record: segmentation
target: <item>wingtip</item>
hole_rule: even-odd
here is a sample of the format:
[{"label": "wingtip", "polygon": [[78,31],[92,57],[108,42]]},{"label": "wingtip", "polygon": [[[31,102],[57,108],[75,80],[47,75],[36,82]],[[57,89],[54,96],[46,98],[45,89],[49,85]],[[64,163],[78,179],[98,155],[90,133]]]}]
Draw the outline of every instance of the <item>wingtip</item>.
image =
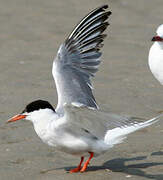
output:
[{"label": "wingtip", "polygon": [[106,9],[109,7],[108,4],[104,4],[101,8]]},{"label": "wingtip", "polygon": [[[105,10],[109,8],[110,7],[106,4],[107,5],[104,5],[98,8],[101,9],[105,9]],[[111,15],[113,13],[110,11],[108,11],[108,15]]]},{"label": "wingtip", "polygon": [[111,11],[108,11],[108,16],[109,16],[113,13]]},{"label": "wingtip", "polygon": [[[103,5],[95,9],[96,10],[100,10],[100,9],[104,11],[110,7],[106,4],[104,5]],[[111,15],[113,13],[110,11],[108,11],[109,15]]]}]

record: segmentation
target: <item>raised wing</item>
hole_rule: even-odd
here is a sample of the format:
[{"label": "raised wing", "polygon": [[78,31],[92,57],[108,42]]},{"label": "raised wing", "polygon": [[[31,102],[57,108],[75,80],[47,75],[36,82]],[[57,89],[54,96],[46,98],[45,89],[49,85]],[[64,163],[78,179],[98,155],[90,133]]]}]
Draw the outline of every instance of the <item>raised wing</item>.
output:
[{"label": "raised wing", "polygon": [[108,7],[106,4],[92,11],[86,16],[82,19],[65,41],[60,47],[57,56],[54,61],[52,71],[56,85],[58,96],[58,103],[56,111],[61,112],[63,111],[63,107],[64,103],[70,104],[73,102],[79,103],[92,108],[98,108],[94,97],[92,91],[92,85],[90,79],[98,70],[98,67],[100,63],[100,57],[102,53],[99,52],[103,44],[102,43],[106,35],[102,34],[109,24],[108,24],[107,20],[111,13],[110,11],[105,11]]}]

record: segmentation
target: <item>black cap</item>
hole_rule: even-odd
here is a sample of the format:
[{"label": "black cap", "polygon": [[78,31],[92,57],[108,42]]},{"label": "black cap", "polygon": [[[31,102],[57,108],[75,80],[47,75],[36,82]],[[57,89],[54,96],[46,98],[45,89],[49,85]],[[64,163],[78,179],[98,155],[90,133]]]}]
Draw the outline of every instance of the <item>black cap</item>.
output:
[{"label": "black cap", "polygon": [[35,111],[35,110],[44,109],[48,109],[46,108],[53,110],[55,113],[55,110],[51,104],[47,101],[41,100],[38,100],[34,101],[28,104],[25,109],[24,109],[22,113],[29,112],[27,113]]}]

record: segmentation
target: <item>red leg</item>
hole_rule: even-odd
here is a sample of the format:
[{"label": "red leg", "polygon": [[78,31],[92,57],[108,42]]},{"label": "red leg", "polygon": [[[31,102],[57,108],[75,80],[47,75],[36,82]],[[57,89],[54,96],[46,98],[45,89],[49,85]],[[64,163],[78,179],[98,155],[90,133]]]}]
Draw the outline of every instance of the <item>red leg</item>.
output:
[{"label": "red leg", "polygon": [[90,153],[90,157],[89,158],[85,163],[84,165],[80,171],[81,172],[85,172],[89,163],[92,158],[93,158],[94,154],[93,152],[88,152]]},{"label": "red leg", "polygon": [[84,157],[81,157],[81,160],[77,168],[75,168],[71,170],[70,169],[70,173],[80,172],[79,171],[81,170],[81,166],[84,159]]}]

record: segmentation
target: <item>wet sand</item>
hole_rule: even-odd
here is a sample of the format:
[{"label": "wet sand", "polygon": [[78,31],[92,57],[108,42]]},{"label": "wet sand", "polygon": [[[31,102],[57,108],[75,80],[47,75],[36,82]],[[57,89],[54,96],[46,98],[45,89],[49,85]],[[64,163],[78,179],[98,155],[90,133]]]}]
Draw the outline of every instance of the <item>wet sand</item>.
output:
[{"label": "wet sand", "polygon": [[94,8],[103,4],[109,4],[110,8],[113,13],[110,19],[110,26],[107,32],[109,37],[105,40],[105,45],[103,49],[102,63],[94,81],[94,85],[95,89],[94,93],[99,106],[115,113],[150,118],[158,114],[159,110],[163,110],[163,87],[154,78],[149,70],[147,61],[148,57],[148,52],[152,42],[150,41],[154,34],[157,26],[162,23],[163,16],[162,12],[163,0],[139,0],[135,1],[127,0],[111,0],[113,1],[101,0],[80,1],[74,0],[65,1],[49,0],[28,0],[0,0],[0,180],[41,180],[84,179],[121,180],[128,179],[137,180],[154,179],[159,180],[163,180],[163,118],[157,123],[150,127],[130,135],[124,143],[116,146],[105,154],[98,157],[93,160],[87,172],[82,174],[70,174],[65,172],[78,164],[79,159],[69,155],[58,152],[42,143],[33,130],[32,124],[24,121],[6,125],[5,121],[10,117],[17,113],[21,112],[26,104],[36,99],[43,99],[48,100],[55,105],[57,104],[57,98],[56,91],[51,72],[52,61],[60,44],[61,44],[77,22],[87,13]]}]

